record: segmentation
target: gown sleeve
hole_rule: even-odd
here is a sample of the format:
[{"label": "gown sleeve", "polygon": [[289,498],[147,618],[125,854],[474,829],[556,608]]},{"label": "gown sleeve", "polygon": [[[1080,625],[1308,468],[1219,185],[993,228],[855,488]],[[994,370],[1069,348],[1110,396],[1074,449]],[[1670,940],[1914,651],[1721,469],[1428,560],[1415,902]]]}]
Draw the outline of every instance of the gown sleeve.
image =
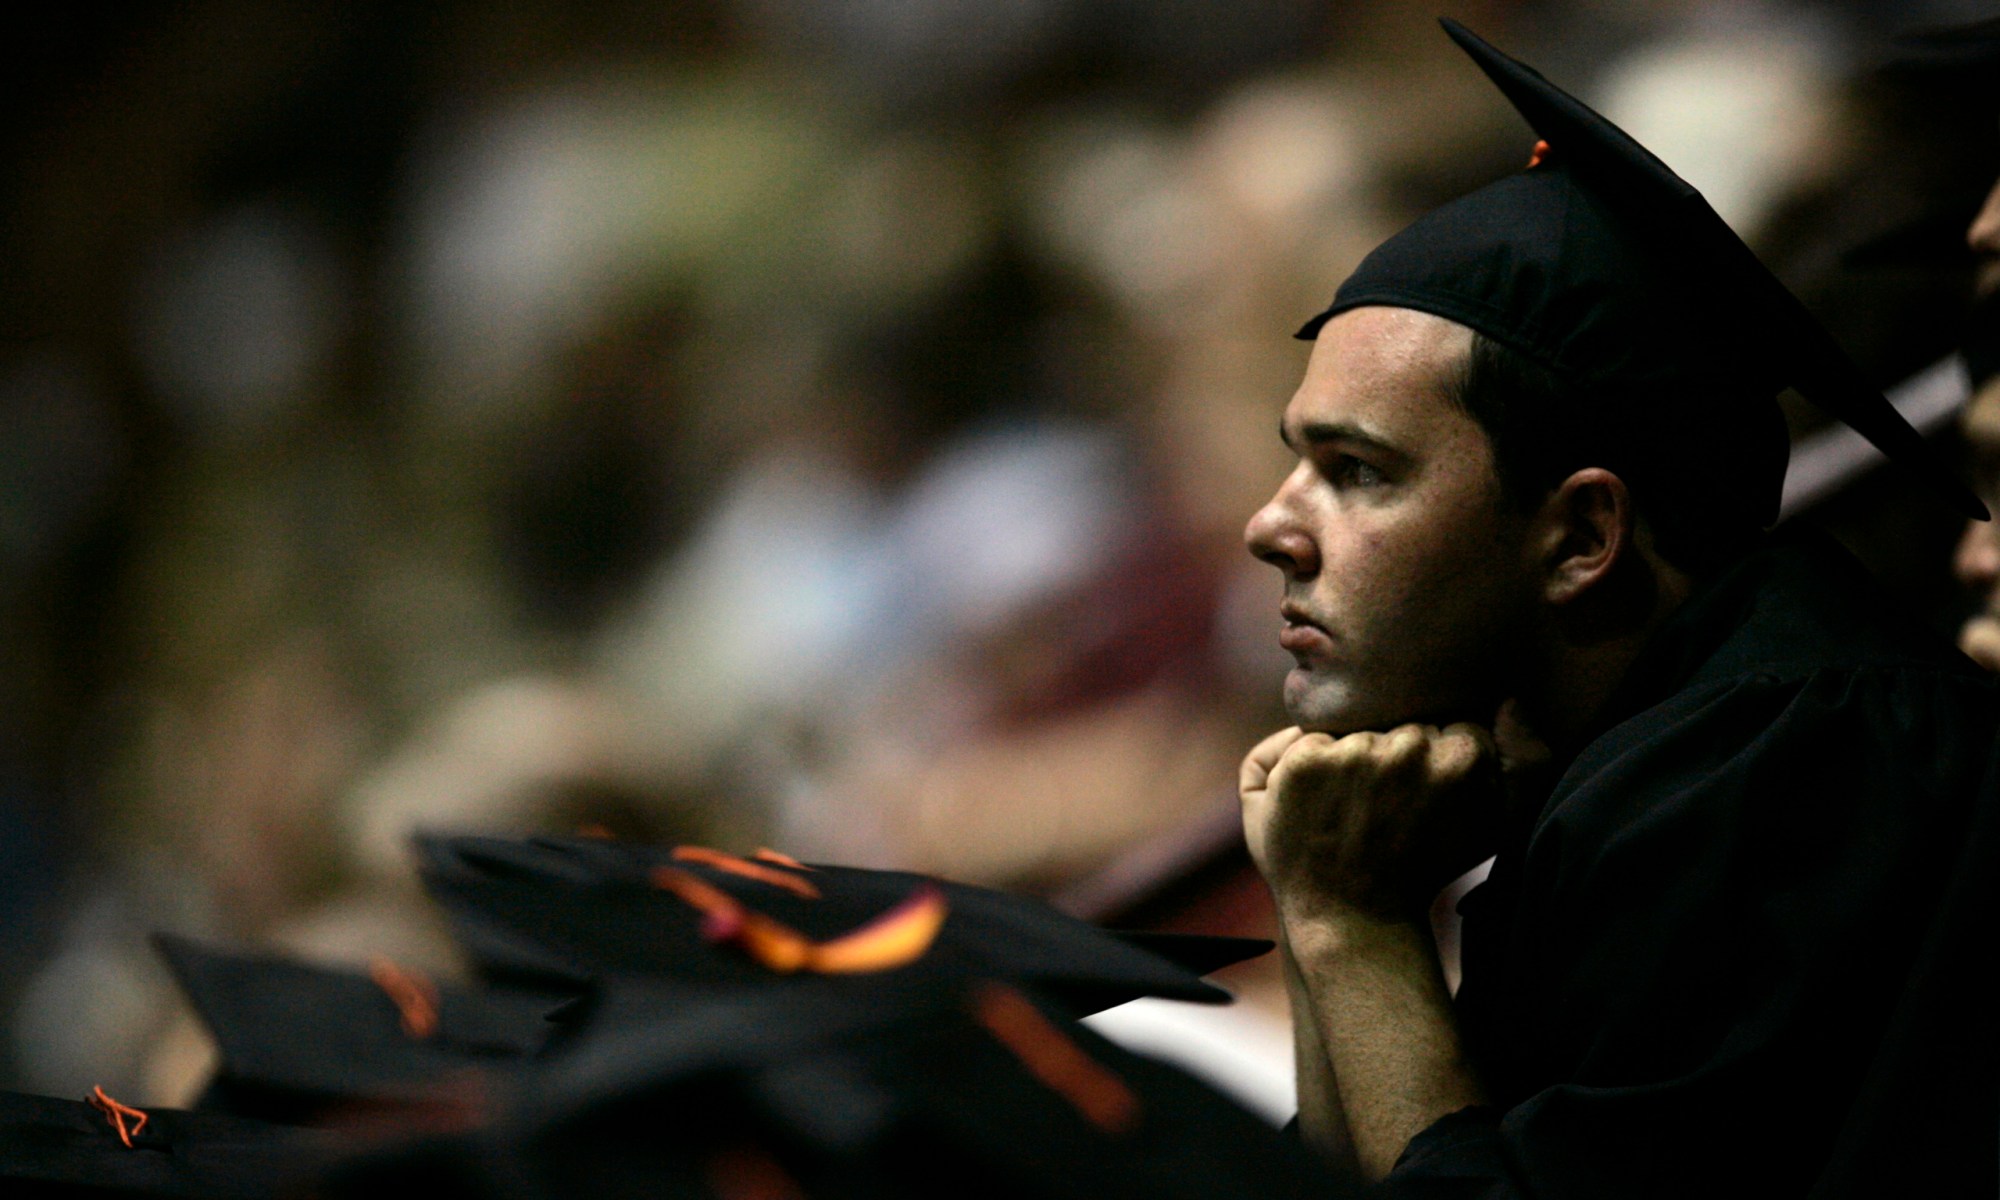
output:
[{"label": "gown sleeve", "polygon": [[1449,1115],[1414,1138],[1383,1191],[1408,1197],[1995,1194],[2000,1127],[1994,1023],[1983,978],[1996,944],[1995,699],[1976,679],[1914,666],[1824,670],[1792,681],[1753,676],[1677,696],[1599,738],[1563,779],[1521,852],[1467,899],[1461,1026],[1497,1105]]}]

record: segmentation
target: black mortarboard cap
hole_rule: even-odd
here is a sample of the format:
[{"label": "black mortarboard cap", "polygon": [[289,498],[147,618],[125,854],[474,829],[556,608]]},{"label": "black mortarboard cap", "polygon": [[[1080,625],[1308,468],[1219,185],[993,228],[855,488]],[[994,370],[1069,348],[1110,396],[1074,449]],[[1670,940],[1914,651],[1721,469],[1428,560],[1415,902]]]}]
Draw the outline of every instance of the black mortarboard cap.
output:
[{"label": "black mortarboard cap", "polygon": [[1685,492],[1762,526],[1775,519],[1783,472],[1782,441],[1773,454],[1753,444],[1775,428],[1775,395],[1788,385],[1930,482],[1956,509],[1984,518],[1985,508],[1695,190],[1623,131],[1527,67],[1447,19],[1443,28],[1489,77],[1546,144],[1530,167],[1432,211],[1378,247],[1339,288],[1332,305],[1299,332],[1311,339],[1331,316],[1370,304],[1418,309],[1462,323],[1552,371],[1604,411],[1594,413],[1645,469],[1694,485]]},{"label": "black mortarboard cap", "polygon": [[0,1091],[0,1194],[12,1200],[64,1197],[199,1197],[215,1200],[304,1194],[303,1185],[346,1147],[327,1133],[214,1114],[165,1109],[143,1109],[145,1121],[126,1116],[123,1139],[110,1111],[85,1101]]},{"label": "black mortarboard cap", "polygon": [[[714,1183],[718,1171],[762,1172],[787,1184],[756,1193],[826,1196],[1115,1197],[1339,1196],[1352,1190],[1318,1166],[1302,1148],[1184,1072],[1122,1050],[1006,984],[897,974],[840,984],[830,980],[697,998],[654,1021],[608,1028],[521,1080],[520,1103],[491,1127],[424,1149],[414,1165],[428,1172],[450,1164],[466,1194],[497,1192],[514,1197],[736,1194]],[[336,1185],[338,1194],[359,1194],[395,1178],[400,1164],[386,1157]]]},{"label": "black mortarboard cap", "polygon": [[[818,944],[841,939],[928,893],[940,900],[944,919],[915,969],[1033,982],[1082,1013],[1148,995],[1220,1003],[1228,994],[1199,978],[1205,972],[1268,950],[1268,941],[1141,935],[1135,940],[1094,927],[1029,898],[904,872],[824,865],[788,867],[757,863],[773,883],[659,848],[584,839],[509,840],[480,837],[427,837],[419,840],[419,857],[426,886],[458,924],[475,928],[473,951],[493,950],[508,973],[532,976],[525,964],[538,960],[552,964],[551,984],[639,974],[717,988],[770,982],[783,977],[735,948],[715,943],[700,912],[652,882],[661,868],[688,874]],[[813,895],[803,895],[793,881],[809,884]]]},{"label": "black mortarboard cap", "polygon": [[356,1102],[462,1104],[484,1093],[484,1075],[508,1068],[538,1051],[553,1029],[546,1017],[557,1002],[543,994],[434,984],[384,961],[370,976],[275,957],[224,952],[169,935],[156,935],[156,944],[218,1046],[220,1065],[198,1107],[268,1120],[307,1123],[353,1115]]},{"label": "black mortarboard cap", "polygon": [[2000,66],[2000,15],[1962,24],[1911,31],[1896,38],[1899,45],[1948,61],[1957,61],[1985,67]]},{"label": "black mortarboard cap", "polygon": [[1962,24],[1911,30],[1893,39],[1902,55],[1886,65],[1891,74],[1908,74],[1942,83],[1950,93],[1953,102],[1971,114],[1991,117],[2000,106],[2000,15]]}]

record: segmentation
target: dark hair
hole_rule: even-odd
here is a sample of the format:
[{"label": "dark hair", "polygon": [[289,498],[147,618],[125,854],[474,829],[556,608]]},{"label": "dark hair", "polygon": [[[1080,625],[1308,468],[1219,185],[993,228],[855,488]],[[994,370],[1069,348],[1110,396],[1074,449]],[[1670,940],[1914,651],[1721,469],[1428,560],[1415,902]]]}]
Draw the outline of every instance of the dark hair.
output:
[{"label": "dark hair", "polygon": [[1599,466],[1625,480],[1638,515],[1649,524],[1657,551],[1672,564],[1697,576],[1709,574],[1753,545],[1774,513],[1788,447],[1783,419],[1773,396],[1759,395],[1747,385],[1719,382],[1697,394],[1660,394],[1640,384],[1612,389],[1577,385],[1525,355],[1477,331],[1454,400],[1488,435],[1504,494],[1524,511],[1535,506],[1576,469]]}]

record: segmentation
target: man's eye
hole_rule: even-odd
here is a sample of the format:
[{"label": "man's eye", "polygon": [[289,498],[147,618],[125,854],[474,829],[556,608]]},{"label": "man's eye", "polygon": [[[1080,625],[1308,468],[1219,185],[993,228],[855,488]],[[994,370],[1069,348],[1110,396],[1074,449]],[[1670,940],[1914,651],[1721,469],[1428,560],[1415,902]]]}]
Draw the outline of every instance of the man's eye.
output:
[{"label": "man's eye", "polygon": [[1386,478],[1380,470],[1371,464],[1349,455],[1339,455],[1327,464],[1326,472],[1329,479],[1339,486],[1372,487],[1386,482]]}]

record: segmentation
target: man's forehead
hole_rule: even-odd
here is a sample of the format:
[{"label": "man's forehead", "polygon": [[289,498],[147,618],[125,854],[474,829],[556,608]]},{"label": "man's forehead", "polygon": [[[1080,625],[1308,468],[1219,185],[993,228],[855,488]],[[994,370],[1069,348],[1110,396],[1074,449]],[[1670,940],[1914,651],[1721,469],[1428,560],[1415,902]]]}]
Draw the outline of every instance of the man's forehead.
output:
[{"label": "man's forehead", "polygon": [[1286,409],[1284,429],[1289,440],[1303,436],[1310,425],[1347,425],[1366,435],[1387,441],[1408,424],[1458,414],[1452,392],[1463,376],[1473,338],[1472,330],[1449,320],[1412,309],[1371,306],[1345,312],[1328,321],[1317,336],[1305,377]]}]

